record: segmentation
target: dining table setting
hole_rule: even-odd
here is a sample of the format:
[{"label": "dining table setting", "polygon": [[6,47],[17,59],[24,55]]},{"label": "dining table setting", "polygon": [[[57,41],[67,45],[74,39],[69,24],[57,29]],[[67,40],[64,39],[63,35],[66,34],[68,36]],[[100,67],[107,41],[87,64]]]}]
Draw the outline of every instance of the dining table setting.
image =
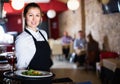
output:
[{"label": "dining table setting", "polygon": [[26,84],[26,80],[27,81],[33,82],[31,83],[33,84],[34,81],[37,81],[37,83],[48,84],[76,84],[72,79],[68,78],[64,77],[66,78],[55,78],[55,74],[52,72],[45,71],[31,70],[17,70],[13,72],[9,71],[4,72],[3,74],[6,79],[9,79],[9,83],[6,82],[5,84]]},{"label": "dining table setting", "polygon": [[14,53],[15,52],[3,52],[5,53],[1,53],[0,56],[0,84],[24,84],[25,81],[32,81],[30,82],[38,81],[40,84],[40,82],[43,83],[44,81],[44,84],[54,84],[58,83],[65,84],[73,84],[73,83],[72,79],[68,78],[55,78],[55,74],[53,72],[49,71],[43,71],[30,69],[18,70],[17,71],[16,66],[17,60],[15,59],[17,59]]},{"label": "dining table setting", "polygon": [[[32,70],[17,70],[13,72],[9,71],[4,72],[3,74],[5,78],[12,80],[12,82],[17,81],[15,82],[19,83],[18,82],[21,84],[23,84],[27,81],[32,81],[30,82],[38,81],[39,83],[42,82],[40,83],[52,84],[52,79],[54,78],[54,74],[51,72],[44,71]],[[10,83],[12,84],[14,83],[12,83]]]},{"label": "dining table setting", "polygon": [[[45,71],[35,70],[29,69],[17,70],[16,67],[17,59],[14,52],[4,52],[0,53],[0,84],[27,84],[23,82],[29,81],[32,82],[36,81],[35,82],[37,81],[38,83],[47,84],[75,84],[72,79],[68,77],[66,78],[67,77],[63,78],[65,77],[61,78],[56,78],[56,74],[53,73],[55,72],[49,71]],[[33,82],[32,84],[34,84]]]},{"label": "dining table setting", "polygon": [[[44,71],[30,70],[17,70],[16,67],[17,59],[14,53],[15,52],[3,52],[5,53],[1,53],[0,56],[0,72],[1,76],[0,79],[1,83],[4,82],[5,83],[8,79],[11,81],[8,82],[11,82],[12,79],[13,80],[23,81],[30,80],[28,81],[32,80],[36,80],[34,81],[39,80],[45,80],[43,79],[47,80],[51,80],[52,76],[53,78],[53,73],[51,72]],[[29,74],[22,74],[26,72],[29,72]],[[11,83],[9,83],[11,84],[13,83]]]}]

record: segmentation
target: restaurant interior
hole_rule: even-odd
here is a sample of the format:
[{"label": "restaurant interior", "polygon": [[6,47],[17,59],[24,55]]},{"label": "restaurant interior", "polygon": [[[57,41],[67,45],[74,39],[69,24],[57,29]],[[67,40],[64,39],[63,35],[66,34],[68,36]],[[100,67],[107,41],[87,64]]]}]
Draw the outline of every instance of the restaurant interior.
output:
[{"label": "restaurant interior", "polygon": [[[18,78],[16,77],[11,76],[7,76],[3,73],[10,71],[10,69],[8,69],[8,65],[9,65],[4,58],[7,54],[5,53],[14,52],[15,50],[15,43],[16,37],[24,31],[24,20],[22,16],[24,7],[29,3],[32,2],[38,3],[41,8],[43,21],[42,22],[38,27],[46,31],[48,36],[48,42],[52,51],[52,57],[54,61],[55,59],[55,64],[57,67],[51,68],[51,73],[52,71],[55,75],[55,79],[57,80],[53,80],[53,84],[120,84],[120,18],[120,0],[0,0],[0,84],[20,84],[20,81],[14,81]],[[83,66],[78,68],[75,67],[76,65],[75,63],[70,61],[71,60],[65,60],[64,57],[62,50],[61,38],[63,35],[63,31],[67,31],[69,35],[73,38],[76,38],[76,35],[79,30],[82,30],[85,34],[85,39],[88,40],[87,37],[90,33],[93,37],[94,40],[98,42],[100,51],[99,56],[99,61],[94,62],[95,66],[95,70],[89,65],[91,67],[86,69],[86,65]],[[74,52],[73,45],[73,43],[68,46],[70,46],[70,50],[69,54],[71,58]],[[74,67],[71,68],[66,68],[69,65]],[[65,68],[57,68],[63,66]],[[57,65],[60,61],[61,64]]]}]

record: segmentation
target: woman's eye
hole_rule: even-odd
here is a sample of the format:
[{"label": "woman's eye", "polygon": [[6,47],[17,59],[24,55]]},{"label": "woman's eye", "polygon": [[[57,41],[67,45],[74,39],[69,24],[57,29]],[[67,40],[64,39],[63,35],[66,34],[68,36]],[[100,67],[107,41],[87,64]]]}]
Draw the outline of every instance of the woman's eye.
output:
[{"label": "woman's eye", "polygon": [[40,15],[35,15],[38,17],[40,17]]},{"label": "woman's eye", "polygon": [[31,15],[30,15],[28,16],[33,16]]}]

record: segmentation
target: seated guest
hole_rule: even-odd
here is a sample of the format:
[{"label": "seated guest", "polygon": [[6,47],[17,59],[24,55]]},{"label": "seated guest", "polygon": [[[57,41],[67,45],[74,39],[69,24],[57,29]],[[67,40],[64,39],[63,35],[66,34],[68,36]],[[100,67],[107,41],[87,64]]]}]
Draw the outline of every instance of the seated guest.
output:
[{"label": "seated guest", "polygon": [[63,32],[63,35],[61,39],[62,41],[62,51],[65,56],[66,60],[67,59],[69,54],[70,48],[70,44],[72,41],[73,40],[71,36],[68,35],[68,32],[64,31],[66,32]]},{"label": "seated guest", "polygon": [[77,66],[82,65],[84,64],[85,58],[85,54],[86,50],[85,52],[86,43],[86,39],[85,39],[83,31],[78,31],[78,36],[74,41],[74,45],[73,46],[76,54],[76,58],[75,61],[77,65]]}]

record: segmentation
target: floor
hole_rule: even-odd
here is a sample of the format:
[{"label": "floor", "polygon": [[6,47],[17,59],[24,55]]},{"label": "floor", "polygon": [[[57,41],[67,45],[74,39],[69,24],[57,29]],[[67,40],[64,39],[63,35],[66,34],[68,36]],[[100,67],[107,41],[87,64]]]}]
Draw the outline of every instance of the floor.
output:
[{"label": "floor", "polygon": [[59,59],[55,57],[53,57],[53,63],[54,63],[51,69],[52,72],[55,73],[56,76],[54,77],[58,78],[62,78],[67,77],[71,78],[74,82],[80,82],[91,81],[92,83],[93,84],[101,84],[100,80],[96,73],[96,71],[91,70],[87,70],[87,71],[83,68],[85,67],[76,68],[74,63],[71,63],[67,61],[63,58],[62,59],[62,60]]},{"label": "floor", "polygon": [[[91,70],[87,70],[87,72],[84,67],[76,68],[76,65],[74,63],[70,63],[70,62],[65,60],[64,57],[60,58],[61,57],[55,57],[51,58],[53,59],[53,66],[51,68],[51,73],[52,71],[55,75],[55,78],[64,78],[68,77],[73,80],[74,83],[75,81],[75,84],[79,82],[84,82],[89,81],[93,84],[101,84],[100,80],[95,71]],[[12,84],[20,84],[19,80],[18,83],[15,81],[15,83],[13,82]],[[59,84],[72,84],[70,83],[56,83]]]}]

